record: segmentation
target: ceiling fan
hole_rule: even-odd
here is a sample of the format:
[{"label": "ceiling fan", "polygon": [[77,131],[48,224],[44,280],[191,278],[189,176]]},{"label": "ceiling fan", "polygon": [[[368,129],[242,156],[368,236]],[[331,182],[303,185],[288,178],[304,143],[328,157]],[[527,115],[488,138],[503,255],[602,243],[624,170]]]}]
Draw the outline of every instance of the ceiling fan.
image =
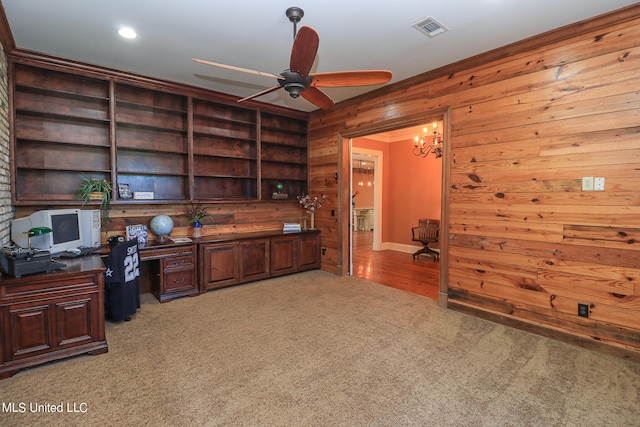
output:
[{"label": "ceiling fan", "polygon": [[286,90],[292,98],[298,98],[300,95],[323,110],[334,105],[333,100],[318,88],[327,87],[365,86],[385,83],[391,80],[392,72],[385,70],[359,70],[310,74],[311,69],[315,60],[319,44],[319,35],[312,27],[304,26],[297,32],[297,24],[304,15],[303,10],[297,7],[291,7],[286,10],[286,15],[293,24],[294,28],[294,40],[291,55],[289,68],[278,74],[258,71],[192,58],[196,62],[221,68],[263,76],[277,78],[278,85],[239,100],[241,102],[261,96],[282,88]]}]

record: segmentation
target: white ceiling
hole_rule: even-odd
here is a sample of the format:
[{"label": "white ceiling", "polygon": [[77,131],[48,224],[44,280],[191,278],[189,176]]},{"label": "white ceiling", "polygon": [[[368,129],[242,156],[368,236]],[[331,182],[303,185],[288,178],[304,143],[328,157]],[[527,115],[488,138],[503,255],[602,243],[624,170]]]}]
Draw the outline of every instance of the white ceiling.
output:
[{"label": "white ceiling", "polygon": [[[272,73],[279,73],[288,67],[294,27],[284,15],[289,6],[300,6],[306,14],[299,25],[313,26],[320,35],[320,46],[312,73],[364,69],[387,69],[393,72],[393,83],[510,43],[636,3],[628,0],[367,0],[232,0],[0,0],[5,10],[17,47],[124,71],[205,88],[242,97],[248,96],[276,85],[275,79],[211,67],[193,62],[192,57]],[[264,102],[312,112],[317,107],[302,98],[293,99],[282,89],[256,99]],[[415,22],[431,15],[450,30],[432,39],[410,26]],[[336,102],[367,92],[380,86],[322,89]],[[136,40],[121,39],[115,32],[120,25],[132,26],[139,34]]]}]

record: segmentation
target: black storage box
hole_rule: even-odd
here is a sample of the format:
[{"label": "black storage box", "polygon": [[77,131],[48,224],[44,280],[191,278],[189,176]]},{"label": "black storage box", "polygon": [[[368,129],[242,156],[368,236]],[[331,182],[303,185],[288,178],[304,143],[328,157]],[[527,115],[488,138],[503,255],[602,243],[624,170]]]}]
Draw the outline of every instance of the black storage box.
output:
[{"label": "black storage box", "polygon": [[20,277],[26,274],[32,274],[44,272],[50,272],[56,269],[62,268],[67,265],[52,260],[49,251],[33,251],[16,253],[12,255],[9,251],[0,251],[0,267],[3,273],[11,276]]}]

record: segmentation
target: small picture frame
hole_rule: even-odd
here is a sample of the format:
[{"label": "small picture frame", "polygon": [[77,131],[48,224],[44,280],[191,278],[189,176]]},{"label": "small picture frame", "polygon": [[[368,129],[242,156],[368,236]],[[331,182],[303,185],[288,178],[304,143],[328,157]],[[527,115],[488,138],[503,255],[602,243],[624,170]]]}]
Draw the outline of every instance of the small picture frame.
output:
[{"label": "small picture frame", "polygon": [[146,247],[148,242],[148,230],[146,225],[140,224],[138,225],[130,225],[126,226],[126,236],[127,240],[132,240],[137,238],[138,240],[139,247]]},{"label": "small picture frame", "polygon": [[130,188],[129,184],[125,184],[119,183],[121,184],[118,184],[119,195],[121,199],[132,199],[133,196]]}]

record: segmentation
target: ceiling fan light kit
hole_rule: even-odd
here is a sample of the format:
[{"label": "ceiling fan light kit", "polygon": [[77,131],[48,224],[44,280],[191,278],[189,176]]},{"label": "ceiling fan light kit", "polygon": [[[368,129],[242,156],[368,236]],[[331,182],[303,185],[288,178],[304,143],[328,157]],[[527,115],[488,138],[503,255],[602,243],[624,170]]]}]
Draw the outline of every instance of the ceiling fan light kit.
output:
[{"label": "ceiling fan light kit", "polygon": [[297,24],[304,15],[303,10],[297,7],[291,7],[286,10],[286,16],[293,25],[294,39],[290,60],[289,68],[278,74],[252,70],[193,58],[194,61],[208,65],[256,75],[277,78],[278,85],[241,99],[237,102],[241,102],[267,94],[281,88],[285,89],[293,99],[301,96],[320,108],[325,109],[334,105],[334,101],[317,87],[332,87],[363,86],[387,83],[392,77],[392,72],[385,70],[359,70],[309,74],[315,60],[319,44],[319,36],[315,29],[307,26],[302,27],[297,32]]}]

